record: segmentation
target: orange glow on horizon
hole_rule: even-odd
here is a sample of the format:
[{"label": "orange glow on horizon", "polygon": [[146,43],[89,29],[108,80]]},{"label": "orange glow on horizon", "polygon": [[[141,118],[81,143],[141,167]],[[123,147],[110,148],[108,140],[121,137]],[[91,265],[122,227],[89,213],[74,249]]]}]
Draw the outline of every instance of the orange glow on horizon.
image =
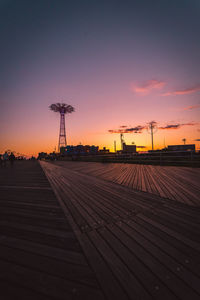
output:
[{"label": "orange glow on horizon", "polygon": [[[51,134],[45,139],[39,136],[35,136],[34,139],[30,140],[26,142],[22,136],[21,140],[13,140],[13,143],[8,143],[6,147],[1,147],[0,150],[1,153],[8,149],[24,154],[28,156],[37,156],[39,152],[45,152],[49,153],[54,151],[58,149],[58,133],[54,132],[54,137],[51,136]],[[197,136],[194,132],[198,130],[198,125],[194,126],[186,126],[179,129],[165,130],[158,130],[154,135],[154,149],[161,149],[168,145],[183,144],[182,138],[186,138],[186,144],[196,144],[196,150],[200,150],[200,141],[194,141]],[[67,144],[72,145],[77,145],[81,143],[83,145],[94,145],[99,146],[100,150],[104,147],[108,148],[112,152],[114,152],[114,141],[116,141],[117,150],[121,150],[120,134],[116,133],[100,132],[96,132],[94,133],[90,131],[88,134],[84,133],[84,139],[80,136],[73,137],[73,132],[69,135],[67,140]],[[151,137],[145,129],[142,133],[125,133],[124,136],[125,141],[128,145],[134,143],[139,146],[144,146],[147,148],[141,149],[137,149],[137,151],[144,151],[151,150]]]}]

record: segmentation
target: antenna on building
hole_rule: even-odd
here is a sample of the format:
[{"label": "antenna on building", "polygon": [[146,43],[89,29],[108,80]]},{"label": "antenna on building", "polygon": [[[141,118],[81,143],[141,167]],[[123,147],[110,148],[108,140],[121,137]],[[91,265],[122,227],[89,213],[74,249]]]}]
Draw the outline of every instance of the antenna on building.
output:
[{"label": "antenna on building", "polygon": [[123,145],[125,142],[124,138],[124,134],[122,133],[120,133],[121,146],[121,150],[123,150]]},{"label": "antenna on building", "polygon": [[157,123],[154,121],[152,121],[148,123],[148,127],[147,130],[148,128],[148,133],[152,134],[151,135],[152,149],[153,151],[154,149],[154,141],[153,136],[155,132],[156,134],[157,130]]},{"label": "antenna on building", "polygon": [[114,151],[116,154],[116,140],[114,140]]},{"label": "antenna on building", "polygon": [[54,111],[55,112],[59,112],[60,114],[60,131],[59,135],[58,150],[59,152],[61,147],[66,147],[67,143],[66,139],[65,124],[65,114],[71,113],[75,111],[74,107],[73,107],[70,105],[63,103],[57,103],[49,106],[50,110]]},{"label": "antenna on building", "polygon": [[165,140],[165,136],[164,139],[164,148],[166,148]]}]

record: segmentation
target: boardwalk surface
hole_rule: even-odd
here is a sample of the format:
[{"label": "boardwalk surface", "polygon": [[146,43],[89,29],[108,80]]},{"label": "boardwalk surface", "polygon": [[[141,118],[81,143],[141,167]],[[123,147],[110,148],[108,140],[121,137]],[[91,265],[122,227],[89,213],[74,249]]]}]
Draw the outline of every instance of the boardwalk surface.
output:
[{"label": "boardwalk surface", "polygon": [[75,171],[108,180],[118,184],[121,184],[133,189],[155,194],[161,197],[167,198],[191,205],[200,206],[200,168],[178,167],[144,165],[113,163],[72,162],[57,162],[57,165],[65,166]]},{"label": "boardwalk surface", "polygon": [[[153,190],[153,184],[150,194],[148,189],[144,192],[138,190],[143,190],[147,183],[142,180],[136,191],[133,184],[129,187],[124,170],[113,171],[114,166],[108,166],[104,167],[99,164],[81,163],[56,163],[40,162],[55,192],[67,219],[72,227],[90,265],[94,271],[106,299],[167,299],[177,299],[181,300],[200,299],[200,214],[200,208],[192,206],[199,204],[197,196],[197,177],[192,175],[188,179],[186,175],[193,172],[189,169],[170,169],[179,175],[166,175],[167,171],[160,170],[157,175],[160,179],[159,184],[154,183],[162,189],[162,184],[169,191],[173,183],[168,179],[173,177],[175,186],[185,187],[184,193],[186,201],[181,201],[181,194],[177,191],[180,198],[173,198],[166,195],[160,197],[159,193]],[[106,168],[110,168],[113,178],[109,177]],[[183,183],[174,179],[183,177]],[[141,177],[142,168],[136,170]],[[118,180],[124,176],[124,183]],[[129,171],[130,181],[133,175]],[[190,182],[191,191],[187,186]],[[187,196],[187,191],[193,193]],[[151,176],[149,169],[147,176]],[[189,203],[193,205],[184,204],[180,202]],[[195,169],[196,175],[200,172]],[[162,179],[161,172],[165,173]]]},{"label": "boardwalk surface", "polygon": [[97,281],[94,273],[89,266],[78,241],[59,203],[47,179],[38,162],[16,162],[15,167],[0,168],[0,299],[3,300],[35,299],[33,300],[74,299],[105,299]]}]

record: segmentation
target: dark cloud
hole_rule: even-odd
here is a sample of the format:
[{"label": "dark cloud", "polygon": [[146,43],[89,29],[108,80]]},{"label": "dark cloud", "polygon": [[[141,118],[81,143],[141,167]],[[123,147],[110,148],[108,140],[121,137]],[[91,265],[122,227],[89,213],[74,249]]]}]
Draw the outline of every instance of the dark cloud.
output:
[{"label": "dark cloud", "polygon": [[170,125],[162,126],[164,127],[159,127],[159,129],[177,129],[181,127],[181,124],[174,124],[172,125],[171,123]]},{"label": "dark cloud", "polygon": [[196,139],[193,141],[200,141],[200,139]]},{"label": "dark cloud", "polygon": [[[145,128],[146,130],[146,126],[145,126],[137,125],[139,126],[128,128],[118,129],[114,130],[108,130],[108,132],[113,133],[141,133]],[[121,126],[119,127],[121,128]]]},{"label": "dark cloud", "polygon": [[196,123],[191,123],[193,122],[189,123],[184,123],[180,124],[182,123],[174,124],[167,124],[169,125],[159,127],[159,129],[178,129],[184,126],[193,126],[198,124]]},{"label": "dark cloud", "polygon": [[107,131],[110,133],[143,133],[141,132],[145,129],[149,129],[152,125],[153,128],[157,128],[163,130],[178,129],[184,126],[193,126],[199,124],[197,123],[192,122],[188,123],[184,123],[170,124],[166,124],[168,125],[158,127],[158,123],[156,121],[152,121],[148,123],[146,124],[148,125],[140,125],[133,127],[128,127],[124,125],[120,126],[119,125],[119,129],[109,130]]}]

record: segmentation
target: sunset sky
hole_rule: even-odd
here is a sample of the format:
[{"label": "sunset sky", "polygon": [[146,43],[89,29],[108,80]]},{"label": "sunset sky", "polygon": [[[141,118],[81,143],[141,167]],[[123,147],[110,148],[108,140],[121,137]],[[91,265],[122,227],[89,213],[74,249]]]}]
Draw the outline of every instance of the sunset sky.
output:
[{"label": "sunset sky", "polygon": [[58,102],[65,102],[75,107],[76,112],[66,116],[67,143],[71,145],[82,144],[105,146],[113,150],[113,141],[117,140],[117,149],[120,149],[120,131],[124,130],[127,144],[133,143],[151,148],[151,140],[146,128],[148,122],[153,121],[157,122],[157,131],[155,135],[155,145],[157,149],[172,144],[183,144],[182,139],[186,138],[188,143],[196,143],[197,148],[200,148],[200,9],[200,0],[130,0],[92,0],[88,1],[46,0],[0,0],[0,27],[1,37],[0,60],[0,88],[1,92],[0,127],[0,153],[7,149],[33,156],[41,151],[50,152],[58,145],[59,115],[49,110],[49,105]]}]

